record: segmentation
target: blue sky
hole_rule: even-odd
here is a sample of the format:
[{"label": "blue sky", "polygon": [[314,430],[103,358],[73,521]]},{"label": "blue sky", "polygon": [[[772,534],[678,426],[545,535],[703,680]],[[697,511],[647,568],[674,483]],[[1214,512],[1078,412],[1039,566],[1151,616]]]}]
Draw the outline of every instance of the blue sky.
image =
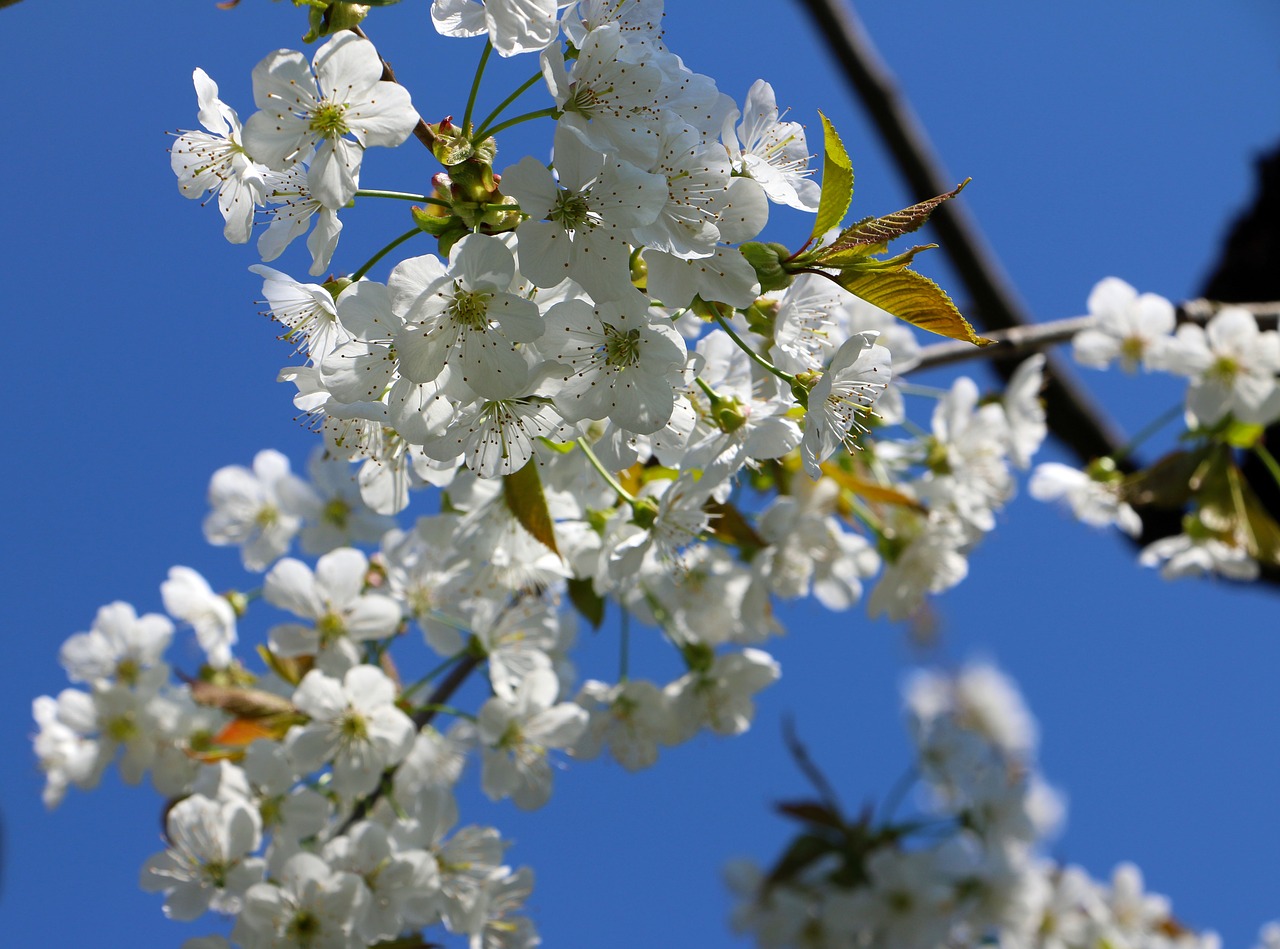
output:
[{"label": "blue sky", "polygon": [[[148,789],[122,789],[114,778],[46,815],[29,746],[31,697],[64,687],[56,649],[114,598],[159,610],[158,586],[173,563],[198,567],[216,587],[250,586],[233,551],[207,548],[199,535],[209,474],[275,446],[300,465],[314,442],[294,421],[289,390],[273,381],[289,355],[258,311],[252,249],[225,244],[216,211],[181,199],[168,167],[166,130],[195,127],[192,67],[204,66],[244,117],[252,111],[249,69],[275,47],[301,48],[302,14],[287,4],[250,0],[225,13],[208,1],[118,6],[24,2],[0,12],[9,39],[0,69],[10,90],[4,254],[11,325],[21,326],[2,385],[10,408],[4,586],[11,651],[0,672],[5,850],[0,927],[15,944],[172,947],[203,929],[168,923],[135,881],[141,862],[159,848],[160,802]],[[865,6],[868,24],[956,179],[974,177],[964,196],[1032,311],[1042,320],[1079,313],[1095,280],[1112,274],[1176,300],[1192,295],[1209,270],[1228,222],[1250,196],[1252,157],[1280,139],[1280,9],[1271,1],[1046,4],[918,2]],[[1274,883],[1280,840],[1276,593],[1209,583],[1167,584],[1135,565],[1131,547],[1020,498],[974,557],[969,580],[934,604],[946,658],[991,657],[1017,678],[1041,724],[1044,772],[1069,798],[1070,820],[1053,853],[1104,875],[1121,859],[1136,860],[1186,923],[1218,929],[1229,946],[1248,945],[1262,922],[1280,915]],[[473,773],[463,782],[463,820],[496,824],[515,842],[508,859],[538,872],[532,909],[548,946],[732,946],[720,868],[733,855],[772,859],[788,831],[768,805],[808,790],[785,754],[779,723],[788,714],[850,807],[884,795],[908,761],[896,690],[913,657],[904,629],[810,606],[784,610],[791,634],[775,645],[785,676],[762,700],[756,728],[741,740],[698,739],[637,776],[608,763],[575,764],[559,775],[551,805],[532,816],[483,800]],[[840,129],[858,172],[854,212],[889,212],[909,200],[799,11],[787,2],[672,1],[667,42],[739,100],[755,78],[767,78],[815,138],[820,107]],[[406,0],[366,25],[429,121],[461,112],[478,45],[434,36],[422,0]],[[1179,399],[1177,385],[1093,372],[1085,379],[1132,432]],[[406,225],[379,210],[350,222],[336,265],[350,269]],[[365,187],[426,187],[420,149],[370,154]],[[483,101],[492,105],[536,67],[529,57],[492,66]],[[615,643],[607,629],[586,646],[582,666],[612,668]],[[535,127],[525,141],[503,139],[499,167],[547,144]],[[666,663],[659,647],[637,635],[635,663]],[[773,238],[799,244],[780,217]],[[297,254],[281,263],[303,274]]]}]

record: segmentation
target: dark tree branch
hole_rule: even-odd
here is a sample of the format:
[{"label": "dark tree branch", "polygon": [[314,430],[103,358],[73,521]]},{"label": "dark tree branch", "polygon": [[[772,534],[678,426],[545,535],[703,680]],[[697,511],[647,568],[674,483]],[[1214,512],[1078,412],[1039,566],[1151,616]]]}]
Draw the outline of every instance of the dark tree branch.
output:
[{"label": "dark tree branch", "polygon": [[[945,173],[924,130],[849,4],[838,0],[800,0],[875,125],[907,183],[915,201],[950,191],[955,182]],[[1002,330],[1035,322],[1019,299],[974,222],[961,203],[954,201],[942,205],[929,221],[965,287],[974,310],[974,321],[987,330]],[[1111,421],[1097,407],[1060,359],[1049,357],[1045,401],[1052,432],[1083,462],[1118,452],[1125,441]],[[1007,358],[993,363],[1000,374],[1008,380],[1017,363]]]}]

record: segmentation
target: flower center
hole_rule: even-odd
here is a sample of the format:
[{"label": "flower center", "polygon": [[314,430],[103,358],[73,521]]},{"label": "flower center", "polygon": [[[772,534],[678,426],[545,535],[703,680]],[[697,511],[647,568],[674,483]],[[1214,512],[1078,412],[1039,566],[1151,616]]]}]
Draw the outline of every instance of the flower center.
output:
[{"label": "flower center", "polygon": [[449,317],[457,324],[475,330],[487,330],[489,321],[487,314],[488,304],[492,295],[484,292],[463,290],[455,284],[455,293],[448,307]]},{"label": "flower center", "polygon": [[585,193],[576,193],[565,190],[561,190],[557,196],[555,205],[548,214],[549,220],[560,224],[567,230],[575,230],[586,226],[591,227],[597,223],[592,217]]},{"label": "flower center", "polygon": [[624,333],[608,323],[604,323],[605,339],[603,348],[606,365],[619,369],[634,366],[639,360],[639,344],[640,334],[638,329],[632,329]]},{"label": "flower center", "polygon": [[321,102],[319,106],[312,115],[310,129],[328,138],[337,138],[348,133],[349,129],[345,120],[346,104],[333,103],[326,100]]}]

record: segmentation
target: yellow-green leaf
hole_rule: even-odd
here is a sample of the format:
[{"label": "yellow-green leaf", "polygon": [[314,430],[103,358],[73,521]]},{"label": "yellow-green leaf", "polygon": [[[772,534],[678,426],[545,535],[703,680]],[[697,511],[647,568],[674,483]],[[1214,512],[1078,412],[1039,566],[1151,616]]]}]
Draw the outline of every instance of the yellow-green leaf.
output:
[{"label": "yellow-green leaf", "polygon": [[820,201],[813,230],[813,238],[819,238],[842,221],[850,205],[853,193],[854,176],[851,161],[834,127],[828,118],[820,112],[824,138],[824,162]]},{"label": "yellow-green leaf", "polygon": [[559,553],[554,533],[552,521],[535,462],[531,459],[518,472],[503,476],[503,491],[505,503],[521,525],[533,536],[554,552]]},{"label": "yellow-green leaf", "polygon": [[977,335],[970,323],[965,319],[945,292],[931,280],[912,271],[862,273],[846,270],[831,278],[856,296],[885,310],[894,316],[929,332],[981,346],[990,345],[993,341]]},{"label": "yellow-green leaf", "polygon": [[824,248],[817,259],[817,263],[822,266],[842,267],[861,257],[873,252],[895,239],[918,229],[926,223],[934,210],[946,201],[958,195],[971,179],[966,179],[952,191],[939,195],[883,217],[866,218],[842,232],[831,244]]},{"label": "yellow-green leaf", "polygon": [[921,502],[898,490],[863,479],[831,462],[825,462],[820,465],[824,475],[831,478],[836,484],[869,501],[909,508],[924,514],[928,510]]},{"label": "yellow-green leaf", "polygon": [[1124,478],[1121,490],[1121,498],[1132,506],[1152,506],[1170,509],[1182,508],[1192,495],[1197,472],[1208,456],[1208,448],[1193,451],[1177,450],[1166,455],[1147,468]]}]

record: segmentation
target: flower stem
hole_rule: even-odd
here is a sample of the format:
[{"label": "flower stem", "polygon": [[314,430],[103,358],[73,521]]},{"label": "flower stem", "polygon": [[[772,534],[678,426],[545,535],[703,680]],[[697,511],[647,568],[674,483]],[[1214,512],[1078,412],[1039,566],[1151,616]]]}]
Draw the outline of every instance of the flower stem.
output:
[{"label": "flower stem", "polygon": [[[541,72],[537,72],[527,80],[497,106],[480,124],[480,129],[485,131],[503,111],[525,92],[533,86],[542,76]],[[478,142],[484,139],[479,135],[473,135],[472,142]]]},{"label": "flower stem", "polygon": [[416,234],[425,232],[416,227],[396,238],[380,250],[361,267],[350,276],[353,282],[362,278],[379,260],[396,247]]},{"label": "flower stem", "polygon": [[515,125],[531,120],[546,117],[556,118],[562,113],[557,107],[551,107],[522,114],[491,128],[483,128],[473,136],[473,141],[481,141]]},{"label": "flower stem", "polygon": [[465,134],[469,128],[474,107],[483,74],[488,60],[493,48],[491,40],[486,40],[485,46],[476,69],[464,114],[462,126]]},{"label": "flower stem", "polygon": [[602,464],[589,445],[582,437],[575,442],[583,451],[591,464],[623,501],[629,504],[634,504],[637,499],[625,489],[607,469]]},{"label": "flower stem", "polygon": [[1259,458],[1267,468],[1278,485],[1280,485],[1280,466],[1274,457],[1264,445],[1259,442],[1253,446],[1253,451]]},{"label": "flower stem", "polygon": [[759,365],[791,386],[795,384],[796,377],[779,369],[759,354],[745,341],[741,338],[724,317],[716,313],[715,320],[720,326],[743,351]]},{"label": "flower stem", "polygon": [[360,189],[355,193],[355,197],[387,198],[425,203],[443,207],[450,207],[449,203],[440,199],[431,196],[393,191]]},{"label": "flower stem", "polygon": [[620,622],[620,662],[619,679],[620,683],[628,681],[629,675],[630,615],[630,611],[623,607]]}]

